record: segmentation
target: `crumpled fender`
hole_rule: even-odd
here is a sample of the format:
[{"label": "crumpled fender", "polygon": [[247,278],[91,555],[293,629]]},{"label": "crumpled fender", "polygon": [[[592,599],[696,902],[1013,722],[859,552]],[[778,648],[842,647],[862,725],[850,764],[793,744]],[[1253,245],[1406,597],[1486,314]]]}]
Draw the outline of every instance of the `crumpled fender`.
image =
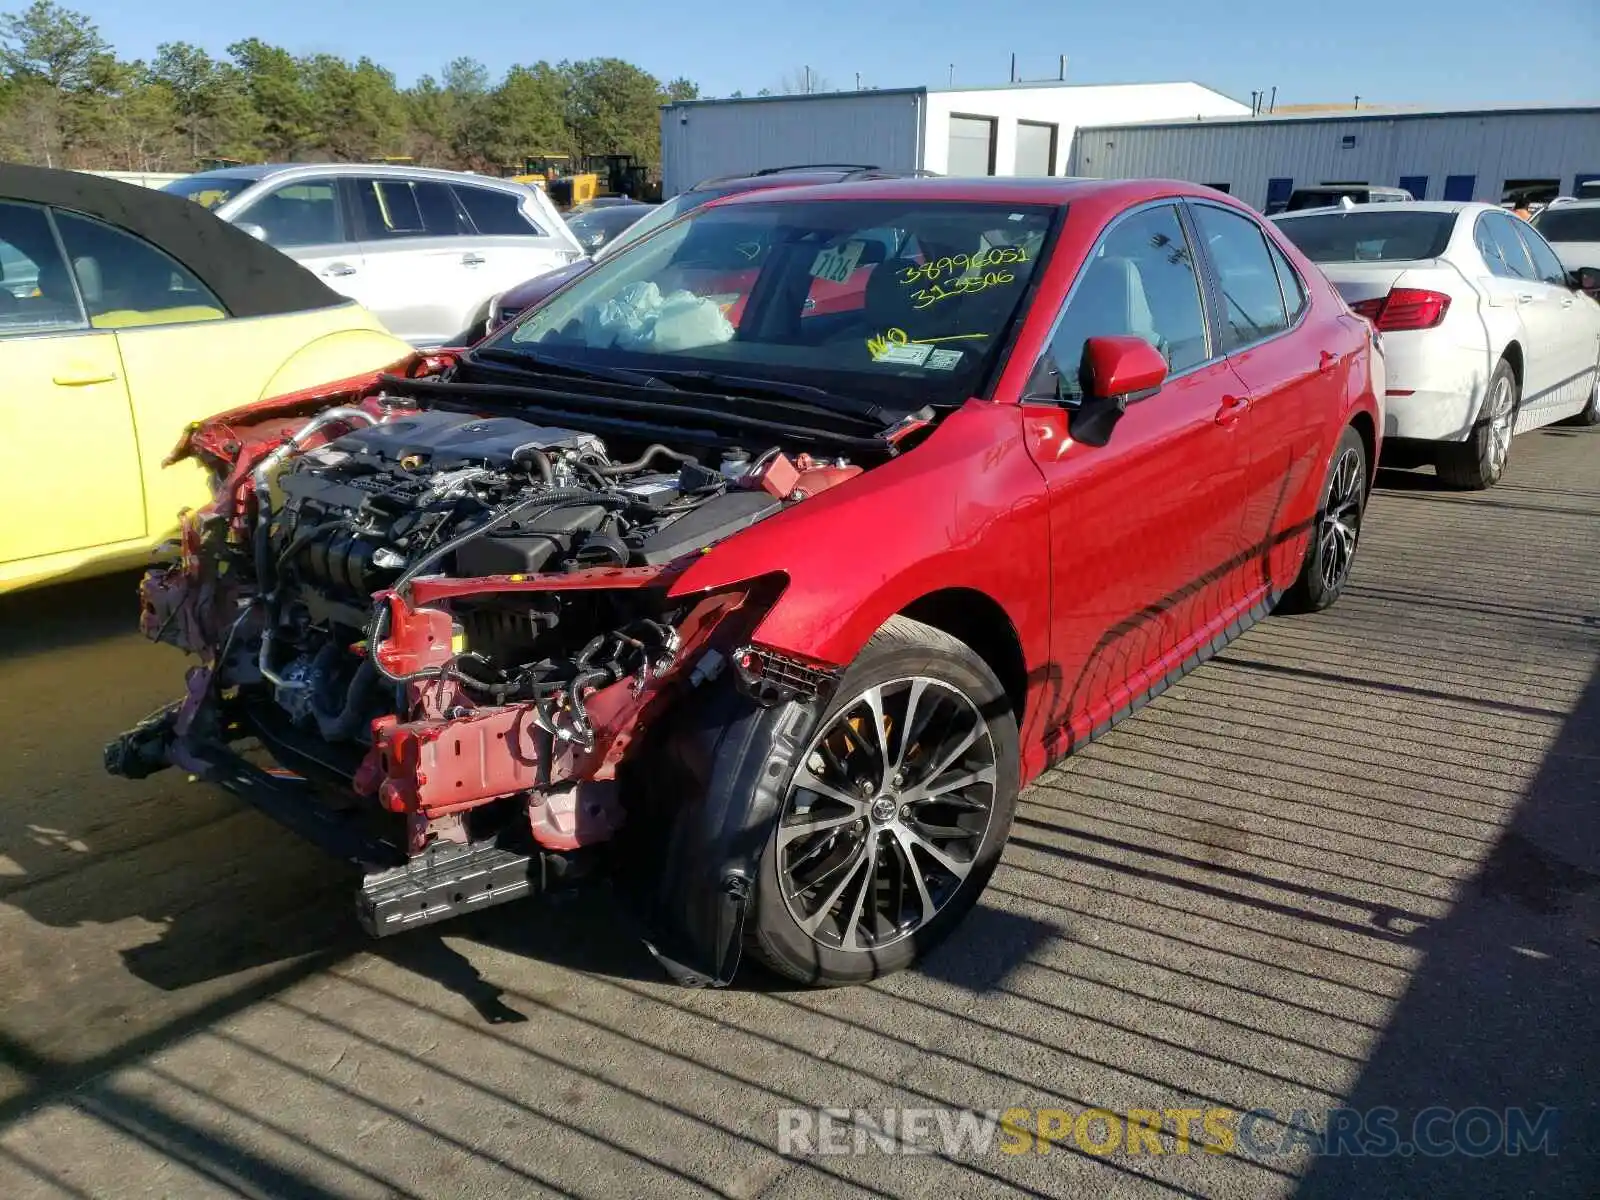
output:
[{"label": "crumpled fender", "polygon": [[687,986],[727,986],[737,972],[745,936],[745,924],[755,904],[760,859],[770,839],[796,759],[804,750],[829,697],[764,707],[740,693],[725,676],[704,700],[691,706],[669,736],[677,774],[688,784],[665,823],[664,836],[640,847],[647,859],[640,886],[633,898],[636,918],[642,922],[644,939],[653,956],[676,981]]}]

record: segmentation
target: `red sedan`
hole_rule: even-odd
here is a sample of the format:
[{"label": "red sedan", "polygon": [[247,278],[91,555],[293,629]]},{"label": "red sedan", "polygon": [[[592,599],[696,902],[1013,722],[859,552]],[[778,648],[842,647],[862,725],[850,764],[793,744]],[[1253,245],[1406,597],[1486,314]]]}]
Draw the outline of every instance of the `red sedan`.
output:
[{"label": "red sedan", "polygon": [[[236,410],[189,432],[179,450],[213,472],[215,500],[187,518],[179,556],[143,582],[145,630],[200,656],[182,700],[107,747],[108,769],[134,777],[173,763],[217,782],[364,868],[359,911],[380,936],[608,870],[634,904],[651,950],[681,982],[727,984],[745,949],[784,975],[818,985],[858,982],[908,965],[946,936],[978,900],[1006,842],[1019,789],[1061,756],[1099,735],[1273,609],[1317,610],[1336,601],[1349,578],[1382,431],[1383,366],[1376,333],[1272,226],[1224,195],[1184,183],[893,180],[756,193],[708,204],[601,263],[468,352],[410,359],[386,375]],[[238,751],[244,737],[262,742],[278,764],[266,770]]]}]

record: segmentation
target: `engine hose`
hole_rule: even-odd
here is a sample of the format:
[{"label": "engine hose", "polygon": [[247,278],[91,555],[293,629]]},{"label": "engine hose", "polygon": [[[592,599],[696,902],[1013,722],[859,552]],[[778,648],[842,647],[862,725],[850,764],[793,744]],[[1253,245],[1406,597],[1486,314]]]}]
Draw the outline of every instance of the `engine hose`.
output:
[{"label": "engine hose", "polygon": [[[371,657],[363,660],[353,675],[347,688],[343,705],[338,711],[330,711],[324,704],[320,695],[314,693],[311,702],[311,709],[322,737],[327,741],[341,740],[354,734],[360,726],[361,704],[376,675],[376,668]],[[338,647],[331,642],[330,646],[337,653]]]},{"label": "engine hose", "polygon": [[543,451],[535,447],[526,447],[513,454],[514,461],[526,461],[532,465],[543,483],[547,486],[553,485],[553,469],[549,456]]},{"label": "engine hose", "polygon": [[600,474],[607,476],[617,476],[640,470],[654,458],[663,454],[681,464],[689,464],[697,462],[694,456],[675,451],[658,443],[649,446],[639,458],[631,462],[607,465],[595,468]]}]

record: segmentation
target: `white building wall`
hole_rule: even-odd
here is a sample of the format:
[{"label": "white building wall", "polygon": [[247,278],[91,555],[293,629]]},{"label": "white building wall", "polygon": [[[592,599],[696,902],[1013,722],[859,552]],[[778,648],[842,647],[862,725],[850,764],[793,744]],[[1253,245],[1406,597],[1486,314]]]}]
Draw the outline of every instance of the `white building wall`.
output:
[{"label": "white building wall", "polygon": [[670,198],[702,179],[800,163],[855,163],[902,171],[917,168],[920,90],[909,90],[694,102],[665,107],[661,113],[663,197]]},{"label": "white building wall", "polygon": [[1074,134],[1082,125],[1198,117],[1240,116],[1248,114],[1249,107],[1193,82],[1123,85],[1055,85],[959,90],[936,90],[928,92],[923,168],[943,175],[947,166],[949,116],[958,115],[996,118],[995,173],[1002,176],[1015,175],[1017,120],[1057,124],[1058,132],[1052,175],[1066,175]]},{"label": "white building wall", "polygon": [[[1600,108],[1585,111],[1460,113],[1438,116],[1387,116],[1271,120],[1184,125],[1080,127],[1070,166],[1074,174],[1106,178],[1175,178],[1203,184],[1228,183],[1233,195],[1260,210],[1266,205],[1268,179],[1289,178],[1299,187],[1334,180],[1396,186],[1403,176],[1427,176],[1426,199],[1442,199],[1447,176],[1474,176],[1473,200],[1498,202],[1507,179],[1554,178],[1569,192],[1578,174],[1600,174]],[[1346,136],[1355,138],[1353,147],[1344,147]]]}]

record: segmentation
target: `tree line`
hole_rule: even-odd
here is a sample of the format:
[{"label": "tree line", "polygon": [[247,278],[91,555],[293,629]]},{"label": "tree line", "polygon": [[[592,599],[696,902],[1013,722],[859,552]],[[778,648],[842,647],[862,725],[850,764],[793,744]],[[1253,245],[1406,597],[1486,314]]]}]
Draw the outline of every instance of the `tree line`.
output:
[{"label": "tree line", "polygon": [[222,60],[187,42],[163,43],[150,61],[120,59],[90,18],[46,0],[35,0],[26,10],[0,15],[0,159],[58,167],[142,171],[190,171],[220,161],[364,161],[403,156],[424,165],[488,171],[543,155],[631,154],[644,164],[659,167],[659,104],[698,97],[698,86],[683,77],[664,82],[631,63],[613,57],[514,65],[496,80],[475,58],[455,58],[438,76],[424,75],[407,88],[399,86],[393,73],[367,57],[352,60],[329,54],[299,55],[252,37],[231,44]]}]

